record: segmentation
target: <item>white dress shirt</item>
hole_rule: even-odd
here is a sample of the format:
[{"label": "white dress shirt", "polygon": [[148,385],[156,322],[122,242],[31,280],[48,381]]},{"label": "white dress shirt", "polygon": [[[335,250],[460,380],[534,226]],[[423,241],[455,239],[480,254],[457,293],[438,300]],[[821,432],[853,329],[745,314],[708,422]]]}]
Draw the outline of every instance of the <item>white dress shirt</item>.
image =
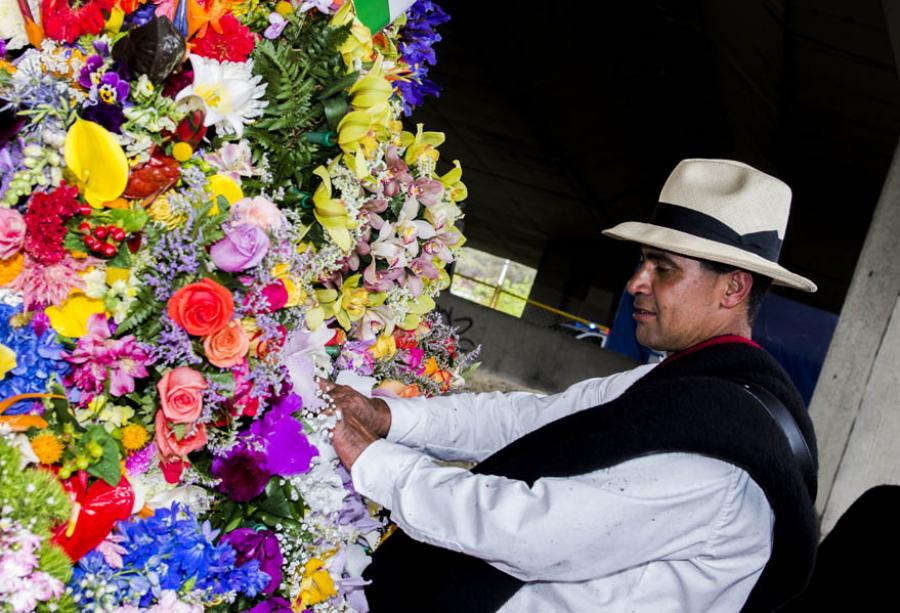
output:
[{"label": "white dress shirt", "polygon": [[393,420],[387,439],[374,442],[359,456],[351,471],[356,490],[391,511],[391,517],[411,538],[480,558],[527,583],[501,608],[502,612],[739,612],[769,557],[774,516],[762,490],[742,469],[723,461],[689,453],[659,453],[574,477],[537,479],[531,487],[524,482],[442,465],[432,459],[479,461],[523,435],[561,417],[612,400],[656,365],[646,365],[607,377],[583,381],[552,397],[523,393],[462,394],[430,399],[389,400]]}]

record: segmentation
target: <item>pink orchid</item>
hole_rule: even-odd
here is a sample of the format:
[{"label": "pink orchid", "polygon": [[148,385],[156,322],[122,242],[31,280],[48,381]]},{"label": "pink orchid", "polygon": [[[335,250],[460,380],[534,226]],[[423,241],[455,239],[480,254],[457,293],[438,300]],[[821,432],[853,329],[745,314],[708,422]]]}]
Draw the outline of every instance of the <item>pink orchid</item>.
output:
[{"label": "pink orchid", "polygon": [[413,197],[427,207],[433,206],[439,203],[444,191],[444,185],[439,181],[423,177],[415,180],[408,190],[409,195]]},{"label": "pink orchid", "polygon": [[409,198],[404,204],[395,223],[385,223],[380,229],[378,238],[371,245],[371,254],[387,260],[390,268],[406,266],[409,260],[415,257],[419,251],[419,239],[428,240],[436,235],[436,231],[430,223],[421,219],[416,219],[419,209],[419,203],[413,198]]}]

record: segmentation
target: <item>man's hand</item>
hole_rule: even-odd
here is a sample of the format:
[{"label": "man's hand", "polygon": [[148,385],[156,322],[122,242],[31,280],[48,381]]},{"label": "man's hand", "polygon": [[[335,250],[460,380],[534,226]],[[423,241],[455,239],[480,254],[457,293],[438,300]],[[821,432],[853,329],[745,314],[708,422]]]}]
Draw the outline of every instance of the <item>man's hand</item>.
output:
[{"label": "man's hand", "polygon": [[391,423],[391,417],[390,410],[386,402],[377,398],[368,398],[350,387],[325,381],[320,381],[320,389],[334,401],[335,408],[340,411],[345,418],[353,417],[356,421],[368,431],[377,437],[383,438],[387,436]]},{"label": "man's hand", "polygon": [[359,393],[350,387],[322,381],[319,387],[333,400],[339,419],[333,431],[332,443],[339,457],[349,471],[358,457],[372,442],[387,435],[391,422],[390,409],[382,399],[370,399]]}]

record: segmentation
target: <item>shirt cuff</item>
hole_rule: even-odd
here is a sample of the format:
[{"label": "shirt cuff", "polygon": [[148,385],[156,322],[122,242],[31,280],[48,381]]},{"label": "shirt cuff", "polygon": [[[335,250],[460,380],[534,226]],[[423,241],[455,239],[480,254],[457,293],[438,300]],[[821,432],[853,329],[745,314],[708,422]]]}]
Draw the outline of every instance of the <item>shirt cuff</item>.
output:
[{"label": "shirt cuff", "polygon": [[423,454],[403,446],[384,440],[377,440],[372,443],[358,456],[351,469],[351,478],[356,491],[380,505],[390,510],[393,506],[393,495],[397,488],[397,483],[413,468],[416,463],[424,458]]},{"label": "shirt cuff", "polygon": [[421,399],[382,398],[388,406],[391,412],[391,424],[386,439],[389,441],[409,444],[410,442],[414,444],[418,441],[423,439],[424,429],[424,422],[426,421],[425,408]]}]

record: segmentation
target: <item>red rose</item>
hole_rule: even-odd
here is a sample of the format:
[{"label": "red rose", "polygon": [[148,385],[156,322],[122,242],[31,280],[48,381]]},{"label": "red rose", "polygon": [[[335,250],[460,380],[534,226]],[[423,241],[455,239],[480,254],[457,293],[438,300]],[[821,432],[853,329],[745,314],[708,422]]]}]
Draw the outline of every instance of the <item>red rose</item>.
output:
[{"label": "red rose", "polygon": [[221,329],[232,319],[234,311],[234,304],[231,292],[220,284],[208,278],[185,286],[178,290],[170,299],[168,305],[168,313],[170,318],[190,334],[198,336],[207,336]]},{"label": "red rose", "polygon": [[192,432],[189,426],[186,431],[191,432],[179,441],[171,429],[162,411],[158,411],[155,420],[155,440],[161,461],[166,463],[185,458],[189,453],[205,446],[207,442],[207,436],[205,424],[195,424]]},{"label": "red rose", "polygon": [[160,397],[161,412],[169,422],[184,424],[190,424],[199,418],[202,407],[202,392],[209,386],[202,374],[188,367],[178,367],[166,372],[157,384]]}]

